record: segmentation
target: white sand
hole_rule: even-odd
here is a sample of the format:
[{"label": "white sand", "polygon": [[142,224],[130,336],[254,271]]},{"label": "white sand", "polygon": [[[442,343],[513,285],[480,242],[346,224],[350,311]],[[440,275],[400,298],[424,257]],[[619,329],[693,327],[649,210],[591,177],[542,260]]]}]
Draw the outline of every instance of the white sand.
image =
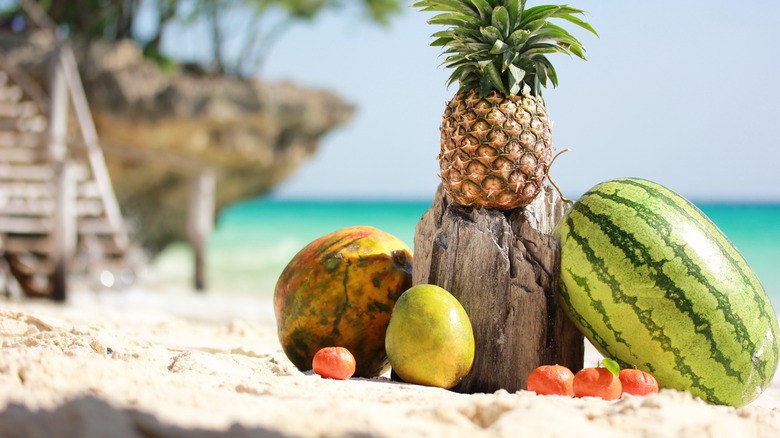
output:
[{"label": "white sand", "polygon": [[[684,393],[669,391],[642,398],[627,398],[617,402],[537,396],[529,392],[464,395],[439,389],[391,382],[385,378],[336,381],[299,373],[283,354],[277,340],[270,301],[166,293],[114,292],[77,294],[67,305],[59,306],[43,301],[0,301],[0,437],[56,437],[329,436],[497,436],[690,437],[780,437],[780,383],[778,379],[757,401],[742,409],[708,405]],[[595,363],[597,356],[591,351],[585,361]]]}]

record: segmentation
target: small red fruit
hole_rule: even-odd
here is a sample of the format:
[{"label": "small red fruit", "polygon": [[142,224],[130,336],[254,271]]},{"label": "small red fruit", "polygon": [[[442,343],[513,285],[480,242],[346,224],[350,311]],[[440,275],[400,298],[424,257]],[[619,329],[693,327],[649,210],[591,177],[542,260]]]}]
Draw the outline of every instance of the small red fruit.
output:
[{"label": "small red fruit", "polygon": [[615,400],[621,397],[622,391],[622,385],[618,377],[606,368],[602,367],[583,368],[574,376],[573,385],[574,393],[576,397],[599,397],[605,400]]},{"label": "small red fruit", "polygon": [[620,371],[619,376],[622,386],[623,393],[625,393],[637,396],[642,396],[659,392],[658,384],[654,376],[644,371],[636,369],[624,369]]},{"label": "small red fruit", "polygon": [[533,370],[529,375],[526,382],[526,389],[541,395],[560,395],[574,397],[573,384],[574,374],[567,367],[559,365],[542,365]]},{"label": "small red fruit", "polygon": [[354,357],[348,349],[341,347],[326,347],[317,351],[314,356],[312,361],[313,371],[321,377],[340,380],[348,380],[355,372],[356,366],[356,362]]}]

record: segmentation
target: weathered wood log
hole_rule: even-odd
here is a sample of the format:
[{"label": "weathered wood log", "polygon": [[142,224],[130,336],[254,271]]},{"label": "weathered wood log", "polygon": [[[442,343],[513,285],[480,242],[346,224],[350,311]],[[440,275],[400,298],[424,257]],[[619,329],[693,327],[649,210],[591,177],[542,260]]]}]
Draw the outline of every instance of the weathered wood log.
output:
[{"label": "weathered wood log", "polygon": [[451,202],[440,186],[433,204],[418,223],[414,240],[415,256],[413,275],[414,284],[435,284],[446,289],[459,299],[471,319],[476,343],[476,356],[471,373],[453,390],[466,393],[489,392],[504,389],[511,392],[524,389],[527,376],[537,366],[556,363],[567,366],[575,373],[583,366],[584,338],[557,304],[557,281],[560,261],[558,245],[550,234],[566,209],[558,194],[550,187],[529,206],[509,212],[462,207]]}]

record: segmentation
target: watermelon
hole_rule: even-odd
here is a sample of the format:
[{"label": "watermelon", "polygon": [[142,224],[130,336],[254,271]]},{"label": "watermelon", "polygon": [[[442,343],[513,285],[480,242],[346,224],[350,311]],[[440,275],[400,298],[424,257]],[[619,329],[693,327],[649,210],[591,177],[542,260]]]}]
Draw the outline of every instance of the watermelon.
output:
[{"label": "watermelon", "polygon": [[560,302],[574,323],[603,355],[617,360],[623,367],[637,368],[653,374],[661,387],[685,390],[711,403],[740,407],[754,400],[770,383],[778,365],[778,321],[770,301],[758,279],[739,252],[723,233],[693,204],[678,194],[654,182],[631,178],[621,178],[598,184],[583,195],[564,216],[553,232],[561,247]]}]

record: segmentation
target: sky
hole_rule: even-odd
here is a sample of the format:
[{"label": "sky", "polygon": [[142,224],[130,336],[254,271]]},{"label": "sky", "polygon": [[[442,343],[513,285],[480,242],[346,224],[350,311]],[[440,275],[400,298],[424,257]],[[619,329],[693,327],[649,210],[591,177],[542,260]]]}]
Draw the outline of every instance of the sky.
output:
[{"label": "sky", "polygon": [[[553,142],[557,150],[572,149],[556,161],[550,174],[567,197],[575,198],[599,182],[622,176],[640,177],[658,182],[696,201],[761,202],[780,201],[780,141],[777,134],[780,123],[780,29],[775,22],[780,15],[780,0],[711,1],[707,2],[678,1],[572,0],[568,4],[589,11],[587,18],[600,34],[598,38],[578,28],[568,28],[586,45],[588,62],[562,55],[551,55],[561,85],[543,91],[553,125]],[[442,29],[425,23],[430,15],[408,8],[385,29],[365,22],[351,12],[329,13],[311,25],[300,25],[284,35],[271,54],[261,74],[265,80],[288,80],[303,85],[332,90],[359,107],[351,123],[325,136],[317,154],[273,193],[281,198],[380,199],[431,199],[438,184],[439,125],[445,104],[455,94],[456,86],[446,87],[449,72],[443,67],[439,49],[429,46],[431,33]],[[198,50],[193,36],[180,35],[178,51]]]}]

